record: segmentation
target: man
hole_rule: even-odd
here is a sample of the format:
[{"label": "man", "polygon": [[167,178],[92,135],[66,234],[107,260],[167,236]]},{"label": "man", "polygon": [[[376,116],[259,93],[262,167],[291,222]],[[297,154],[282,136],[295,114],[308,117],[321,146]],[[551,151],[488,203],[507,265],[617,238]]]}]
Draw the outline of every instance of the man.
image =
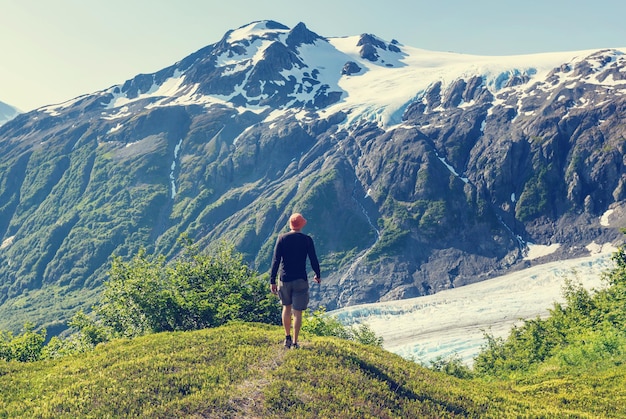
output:
[{"label": "man", "polygon": [[[312,238],[301,232],[307,221],[300,213],[294,213],[289,220],[290,232],[280,235],[277,240],[274,251],[270,279],[272,293],[277,294],[283,306],[282,313],[282,320],[286,336],[284,343],[286,348],[299,348],[298,337],[302,322],[303,311],[307,308],[309,300],[309,285],[307,276],[306,261],[308,255],[312,269],[315,273],[314,279],[319,285],[321,281],[320,268]],[[291,333],[292,313],[293,315],[293,339]],[[276,279],[280,269],[280,278],[277,285]]]}]

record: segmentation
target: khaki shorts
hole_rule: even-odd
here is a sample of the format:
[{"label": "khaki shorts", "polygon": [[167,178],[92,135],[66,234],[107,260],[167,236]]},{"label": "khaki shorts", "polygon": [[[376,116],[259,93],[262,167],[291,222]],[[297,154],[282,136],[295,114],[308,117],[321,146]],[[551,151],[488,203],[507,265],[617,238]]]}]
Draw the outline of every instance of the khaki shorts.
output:
[{"label": "khaki shorts", "polygon": [[309,300],[309,285],[308,280],[303,279],[287,282],[278,281],[278,292],[282,305],[289,306],[287,305],[292,305],[294,310],[302,311],[307,309]]}]

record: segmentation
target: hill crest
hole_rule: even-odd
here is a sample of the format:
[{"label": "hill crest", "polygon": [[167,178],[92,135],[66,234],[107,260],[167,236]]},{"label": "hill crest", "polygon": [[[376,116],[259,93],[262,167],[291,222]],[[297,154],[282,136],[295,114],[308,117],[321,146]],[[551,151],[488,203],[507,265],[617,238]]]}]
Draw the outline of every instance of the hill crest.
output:
[{"label": "hill crest", "polygon": [[[283,417],[287,415],[308,418],[340,415],[344,417],[502,417],[520,415],[540,415],[588,414],[577,405],[567,407],[541,397],[541,391],[519,385],[504,389],[479,381],[461,380],[432,371],[383,350],[333,338],[306,337],[302,350],[286,350],[280,346],[281,332],[278,327],[238,323],[217,328],[192,332],[163,333],[130,340],[118,340],[99,346],[92,352],[51,361],[23,364],[10,362],[0,365],[0,393],[3,397],[0,412],[10,417],[68,417],[87,416],[176,417],[198,415],[206,417]],[[605,402],[595,408],[594,412],[605,411],[612,403]],[[560,387],[563,392],[561,399],[574,396],[565,387]]]}]

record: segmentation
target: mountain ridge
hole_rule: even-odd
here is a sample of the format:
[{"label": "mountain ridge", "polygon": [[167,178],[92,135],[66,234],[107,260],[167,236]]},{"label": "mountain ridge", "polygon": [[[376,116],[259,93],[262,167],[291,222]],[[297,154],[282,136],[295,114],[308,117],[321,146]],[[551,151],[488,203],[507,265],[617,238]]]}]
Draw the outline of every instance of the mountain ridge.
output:
[{"label": "mountain ridge", "polygon": [[22,112],[20,110],[4,102],[0,101],[0,126],[14,118]]},{"label": "mountain ridge", "polygon": [[[276,234],[285,230],[289,214],[298,209],[310,220],[306,230],[314,237],[322,257],[324,286],[312,289],[312,302],[332,309],[360,303],[413,297],[475,282],[536,262],[523,259],[530,243],[562,246],[542,261],[586,255],[588,244],[618,242],[625,217],[624,128],[625,48],[505,57],[485,57],[420,50],[370,35],[325,39],[300,24],[291,29],[274,21],[257,21],[226,33],[222,39],[157,72],[139,75],[119,85],[20,115],[0,128],[0,263],[0,312],[11,318],[12,308],[36,299],[38,306],[71,300],[69,309],[45,309],[54,317],[88,304],[77,295],[96,292],[104,279],[110,254],[128,257],[141,246],[173,258],[177,254],[176,238],[184,232],[208,248],[220,240],[232,241],[256,269],[266,272]],[[605,224],[600,217],[614,211]]]}]

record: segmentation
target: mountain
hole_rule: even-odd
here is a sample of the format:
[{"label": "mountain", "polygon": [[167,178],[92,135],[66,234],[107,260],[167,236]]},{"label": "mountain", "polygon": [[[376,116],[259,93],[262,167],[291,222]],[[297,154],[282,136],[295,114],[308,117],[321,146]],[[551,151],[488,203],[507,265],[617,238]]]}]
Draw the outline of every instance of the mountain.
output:
[{"label": "mountain", "polygon": [[0,126],[12,119],[20,113],[18,109],[11,106],[1,101],[0,102]]},{"label": "mountain", "polygon": [[[233,243],[255,269],[266,273],[277,234],[285,230],[290,212],[301,211],[309,221],[305,231],[314,237],[323,267],[323,286],[312,288],[312,303],[332,309],[363,303],[409,298],[469,284],[541,262],[588,255],[590,247],[620,241],[626,203],[625,135],[626,48],[503,57],[488,57],[426,51],[370,35],[326,39],[300,23],[291,29],[274,21],[261,21],[227,32],[222,39],[153,74],[141,74],[120,85],[20,115],[0,128],[0,328],[17,328],[25,318],[43,325],[64,318],[79,308],[88,308],[100,289],[112,254],[129,257],[141,247],[173,258],[179,250],[176,239],[184,232],[208,249],[223,239]],[[533,244],[553,252],[537,259],[528,256]]]}]

